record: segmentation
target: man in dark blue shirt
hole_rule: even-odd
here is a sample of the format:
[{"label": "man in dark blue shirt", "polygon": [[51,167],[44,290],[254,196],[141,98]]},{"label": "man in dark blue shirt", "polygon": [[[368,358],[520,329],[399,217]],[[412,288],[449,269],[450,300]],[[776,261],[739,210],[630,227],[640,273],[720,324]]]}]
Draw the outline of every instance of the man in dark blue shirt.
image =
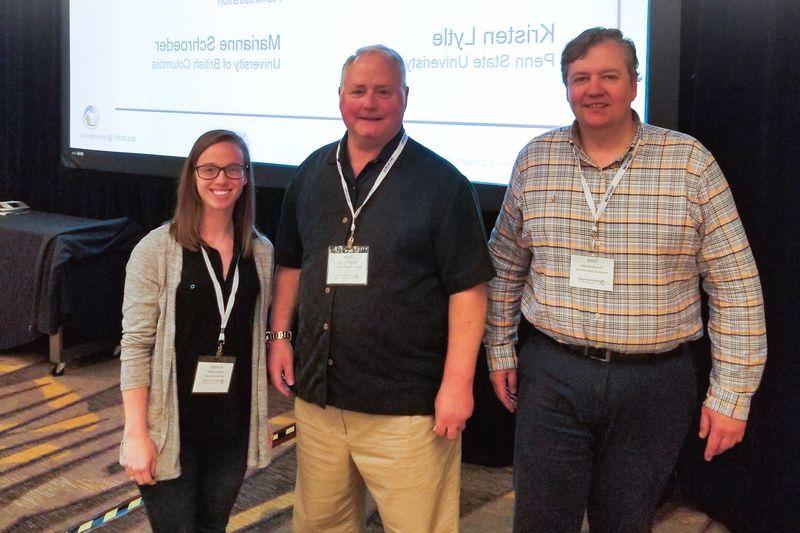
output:
[{"label": "man in dark blue shirt", "polygon": [[[468,180],[442,158],[408,137],[402,124],[408,94],[403,60],[395,51],[379,45],[359,50],[344,63],[339,91],[341,115],[348,131],[341,140],[316,150],[299,168],[285,195],[276,249],[277,270],[272,312],[268,363],[271,382],[283,393],[296,392],[295,413],[298,429],[298,469],[294,523],[294,531],[363,530],[365,488],[373,495],[387,531],[456,531],[458,527],[458,493],[460,478],[460,434],[473,410],[472,383],[486,308],[486,282],[494,276],[474,195]],[[294,350],[288,339],[296,309],[300,320]]]}]

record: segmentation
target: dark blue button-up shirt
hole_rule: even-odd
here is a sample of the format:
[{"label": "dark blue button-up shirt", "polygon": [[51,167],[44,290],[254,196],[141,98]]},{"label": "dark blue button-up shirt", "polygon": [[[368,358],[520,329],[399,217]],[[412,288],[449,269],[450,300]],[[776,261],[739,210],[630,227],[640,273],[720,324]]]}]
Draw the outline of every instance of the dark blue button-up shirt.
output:
[{"label": "dark blue button-up shirt", "polygon": [[[328,246],[346,244],[352,217],[343,192],[335,160],[336,142],[315,151],[299,168],[285,195],[276,247],[276,264],[301,269],[298,334],[295,344],[295,374],[298,396],[307,401],[366,413],[407,415],[433,414],[435,397],[442,378],[447,347],[449,296],[491,279],[495,275],[488,255],[484,230],[472,187],[466,178],[445,160],[410,138],[403,152],[356,220],[355,245],[369,247],[367,286],[332,286],[326,285]],[[381,154],[354,180],[343,141],[341,157],[355,209],[363,202],[376,177],[400,141],[402,131],[385,146]]]}]

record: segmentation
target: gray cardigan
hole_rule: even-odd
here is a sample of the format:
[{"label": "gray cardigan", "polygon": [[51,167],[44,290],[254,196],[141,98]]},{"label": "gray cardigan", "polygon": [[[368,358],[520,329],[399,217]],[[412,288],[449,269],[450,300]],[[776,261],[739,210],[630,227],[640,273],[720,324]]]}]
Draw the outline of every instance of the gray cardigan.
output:
[{"label": "gray cardigan", "polygon": [[[157,452],[155,480],[173,479],[180,476],[179,450],[180,445],[175,355],[175,299],[182,272],[182,248],[169,234],[168,223],[150,232],[135,248],[127,265],[123,309],[121,352],[121,390],[148,387],[147,426]],[[260,235],[253,243],[253,253],[261,289],[255,305],[258,312],[254,313],[252,352],[252,384],[248,466],[260,468],[269,465],[270,453],[268,444],[267,385],[266,350],[264,337],[267,314],[271,299],[273,264],[273,245]],[[124,439],[120,449],[120,461],[123,462],[125,445]]]}]

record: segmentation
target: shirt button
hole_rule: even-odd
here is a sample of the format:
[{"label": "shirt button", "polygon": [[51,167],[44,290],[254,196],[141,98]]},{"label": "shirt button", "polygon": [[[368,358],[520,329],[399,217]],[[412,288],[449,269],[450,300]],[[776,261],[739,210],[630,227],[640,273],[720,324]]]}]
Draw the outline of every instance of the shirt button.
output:
[{"label": "shirt button", "polygon": [[342,223],[345,224],[349,222],[348,217],[343,217],[342,219]]},{"label": "shirt button", "polygon": [[325,289],[325,293],[328,294],[330,294],[331,290],[330,287],[326,287]]},{"label": "shirt button", "polygon": [[595,313],[595,319],[600,319],[601,318],[601,314],[599,312]]},{"label": "shirt button", "polygon": [[332,358],[328,358],[327,362],[328,366],[333,366],[334,363]]},{"label": "shirt button", "polygon": [[329,328],[329,326],[327,322],[324,322],[322,328],[323,326],[323,330],[327,331]]}]

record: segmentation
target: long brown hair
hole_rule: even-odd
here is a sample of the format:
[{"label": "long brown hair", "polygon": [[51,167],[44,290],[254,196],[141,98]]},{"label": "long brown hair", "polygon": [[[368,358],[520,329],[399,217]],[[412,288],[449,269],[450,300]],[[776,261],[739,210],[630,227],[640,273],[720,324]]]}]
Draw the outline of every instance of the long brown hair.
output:
[{"label": "long brown hair", "polygon": [[199,228],[203,207],[202,201],[197,190],[194,166],[202,153],[209,147],[220,142],[230,142],[241,148],[244,158],[246,183],[243,188],[240,196],[235,203],[233,214],[234,229],[238,236],[244,256],[249,256],[252,248],[252,239],[256,232],[254,225],[255,215],[255,195],[253,171],[248,148],[244,140],[235,132],[227,130],[211,130],[201,135],[195,142],[182,168],[177,189],[177,202],[174,216],[169,229],[170,235],[182,246],[196,252],[202,244]]}]

